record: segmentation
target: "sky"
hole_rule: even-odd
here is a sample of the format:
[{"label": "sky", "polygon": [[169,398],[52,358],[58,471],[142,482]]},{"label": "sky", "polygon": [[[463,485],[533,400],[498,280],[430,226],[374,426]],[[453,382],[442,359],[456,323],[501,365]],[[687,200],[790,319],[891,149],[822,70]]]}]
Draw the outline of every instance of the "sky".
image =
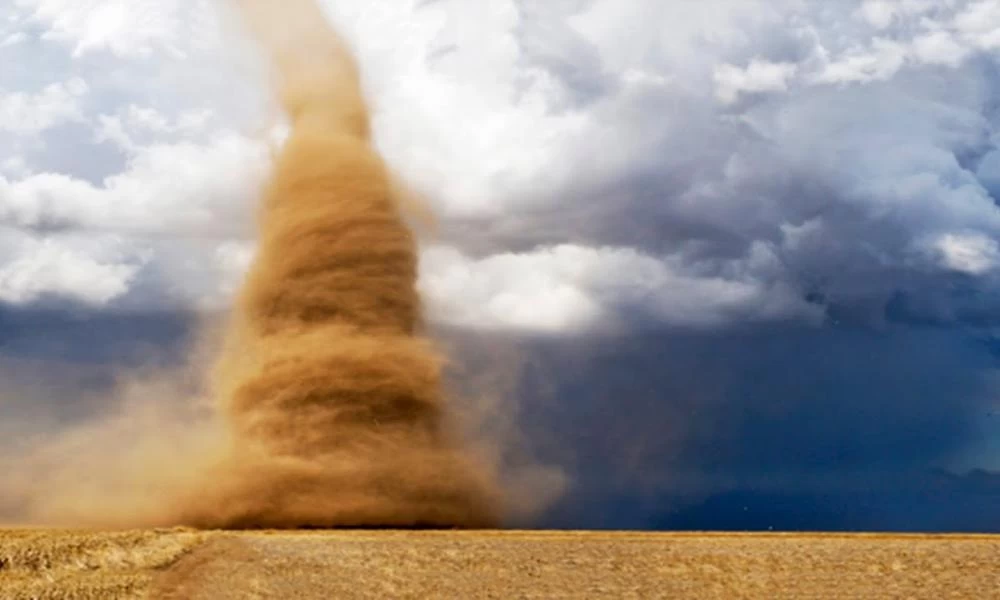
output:
[{"label": "sky", "polygon": [[[376,144],[398,177],[433,210],[434,223],[422,226],[420,287],[432,329],[458,356],[453,385],[470,397],[487,380],[505,416],[508,460],[547,464],[568,482],[554,506],[531,523],[559,527],[999,530],[1000,512],[1000,4],[992,0],[489,0],[384,0],[375,4],[322,0],[327,13],[357,55],[373,113]],[[0,6],[0,367],[7,385],[0,396],[0,432],[15,431],[27,420],[50,428],[101,414],[99,394],[121,369],[183,357],[201,315],[224,312],[254,253],[254,202],[284,128],[267,90],[268,73],[217,2],[210,0],[5,0]]]}]

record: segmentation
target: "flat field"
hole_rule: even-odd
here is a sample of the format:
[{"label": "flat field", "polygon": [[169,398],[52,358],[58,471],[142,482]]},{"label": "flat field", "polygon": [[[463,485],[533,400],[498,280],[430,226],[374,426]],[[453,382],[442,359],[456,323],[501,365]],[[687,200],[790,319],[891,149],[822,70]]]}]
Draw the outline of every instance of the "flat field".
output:
[{"label": "flat field", "polygon": [[493,531],[407,531],[203,532],[181,529],[105,532],[9,529],[0,531],[0,598],[152,598],[156,599],[303,598],[329,599],[436,598],[946,598],[979,599],[1000,598],[1000,536],[851,534],[742,534]]}]

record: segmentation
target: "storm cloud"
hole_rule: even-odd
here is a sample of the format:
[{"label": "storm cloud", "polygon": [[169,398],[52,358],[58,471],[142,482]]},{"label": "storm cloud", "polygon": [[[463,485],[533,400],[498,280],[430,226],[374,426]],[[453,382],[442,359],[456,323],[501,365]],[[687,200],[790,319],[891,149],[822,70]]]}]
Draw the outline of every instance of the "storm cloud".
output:
[{"label": "storm cloud", "polygon": [[[997,521],[964,494],[996,500],[997,488],[941,473],[1000,468],[996,359],[1000,290],[1000,9],[992,0],[818,2],[609,0],[464,2],[392,0],[373,7],[327,0],[325,8],[359,55],[379,148],[403,180],[430,205],[437,219],[422,241],[420,288],[438,336],[456,345],[455,387],[473,396],[471,372],[497,371],[514,382],[494,391],[517,420],[519,452],[564,469],[572,485],[543,523],[561,526],[685,527],[783,525],[770,515],[751,522],[723,518],[744,498],[784,498],[814,516],[800,527],[984,528]],[[253,254],[251,207],[285,125],[263,91],[266,73],[225,26],[215,2],[20,0],[0,11],[0,60],[12,67],[0,81],[0,348],[6,360],[58,364],[69,354],[96,369],[182,354],[197,313],[225,307]],[[961,523],[917,509],[907,520],[884,509],[903,497],[924,498],[929,488],[969,518]],[[28,376],[16,390],[76,416],[74,394],[38,394]],[[133,345],[136,314],[149,317],[149,346]],[[488,350],[499,346],[516,359],[516,370]],[[85,329],[79,315],[119,325]],[[120,348],[116,355],[88,355],[87,347]]]}]

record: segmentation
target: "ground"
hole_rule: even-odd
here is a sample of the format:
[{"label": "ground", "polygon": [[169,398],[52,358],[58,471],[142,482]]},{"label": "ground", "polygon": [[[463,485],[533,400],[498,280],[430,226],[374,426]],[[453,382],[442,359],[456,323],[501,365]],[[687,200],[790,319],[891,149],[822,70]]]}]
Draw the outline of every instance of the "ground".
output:
[{"label": "ground", "polygon": [[172,529],[108,533],[41,530],[9,530],[0,532],[0,598],[173,598],[182,599],[273,598],[465,598],[1000,598],[1000,536],[913,536],[870,534],[730,534],[490,531],[479,532],[425,531],[200,532]]}]

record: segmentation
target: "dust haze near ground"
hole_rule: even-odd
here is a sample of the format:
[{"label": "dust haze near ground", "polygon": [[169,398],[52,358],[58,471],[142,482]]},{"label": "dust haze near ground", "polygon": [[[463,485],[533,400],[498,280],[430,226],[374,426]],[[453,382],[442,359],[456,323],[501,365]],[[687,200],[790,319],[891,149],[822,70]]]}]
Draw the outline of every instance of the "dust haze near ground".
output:
[{"label": "dust haze near ground", "polygon": [[292,129],[280,152],[260,207],[258,252],[222,340],[221,355],[209,377],[203,371],[209,360],[190,361],[207,393],[187,401],[177,373],[161,373],[159,385],[145,385],[138,401],[123,400],[117,415],[44,441],[0,482],[0,487],[22,522],[76,525],[191,525],[212,528],[383,526],[488,527],[500,521],[500,499],[491,466],[462,447],[441,386],[443,358],[422,334],[421,305],[417,290],[417,245],[403,218],[400,203],[410,203],[371,144],[368,115],[355,63],[312,0],[281,2],[234,0],[233,5],[275,68],[276,88]]},{"label": "dust haze near ground", "polygon": [[[63,369],[57,374],[47,374],[52,383],[40,392],[101,407],[84,418],[73,414],[63,426],[50,419],[31,418],[30,404],[47,405],[52,399],[26,393],[6,402],[0,397],[0,409],[18,427],[5,442],[0,464],[0,523],[55,526],[120,527],[173,524],[172,495],[204,487],[204,467],[219,459],[228,443],[211,397],[205,393],[206,365],[218,353],[217,328],[205,323],[201,338],[191,342],[189,358],[180,366],[131,369],[116,374],[112,392],[95,392],[100,398],[84,402],[73,387],[82,376],[67,377]],[[46,377],[43,370],[35,369],[30,377]],[[69,412],[69,407],[61,407],[61,412]]]}]

